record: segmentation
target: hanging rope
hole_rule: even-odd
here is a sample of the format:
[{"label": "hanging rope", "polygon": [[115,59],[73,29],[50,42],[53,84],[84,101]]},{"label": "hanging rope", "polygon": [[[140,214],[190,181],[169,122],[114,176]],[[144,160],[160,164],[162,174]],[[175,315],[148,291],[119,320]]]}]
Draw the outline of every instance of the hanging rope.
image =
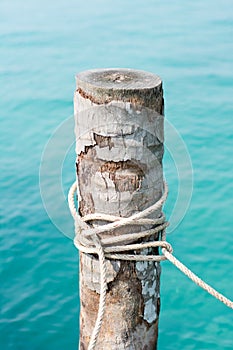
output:
[{"label": "hanging rope", "polygon": [[[167,259],[195,283],[233,310],[233,302],[218,292],[202,280],[177,259],[172,255],[173,250],[170,244],[166,240],[166,227],[170,224],[166,221],[163,212],[159,218],[153,219],[147,217],[156,211],[161,209],[166,200],[168,193],[168,186],[164,181],[164,191],[162,197],[154,204],[143,211],[126,218],[98,213],[94,214],[89,214],[83,217],[78,214],[75,204],[75,197],[77,189],[76,181],[71,187],[68,196],[68,201],[70,210],[75,222],[75,233],[74,244],[82,253],[97,254],[99,258],[100,272],[100,296],[98,313],[94,329],[91,338],[88,350],[94,350],[101,327],[104,314],[107,288],[106,275],[106,259],[110,259],[134,261],[162,261]],[[118,228],[130,225],[153,225],[153,228],[141,232],[124,234],[106,238],[101,238],[101,234],[108,232],[112,232]],[[153,248],[160,247],[163,255],[146,254],[142,252],[146,248]],[[149,238],[156,234],[160,236],[160,240],[137,243],[140,238]],[[101,220],[109,222],[108,224],[97,226],[89,224],[95,220]],[[135,254],[127,254],[127,251],[135,251]],[[141,251],[141,254],[137,254],[136,251]]]}]

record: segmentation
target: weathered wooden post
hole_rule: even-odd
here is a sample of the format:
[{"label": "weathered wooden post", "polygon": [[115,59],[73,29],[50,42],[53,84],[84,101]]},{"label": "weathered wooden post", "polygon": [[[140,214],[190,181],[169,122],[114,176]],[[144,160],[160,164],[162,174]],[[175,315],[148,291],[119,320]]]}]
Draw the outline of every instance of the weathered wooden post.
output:
[{"label": "weathered wooden post", "polygon": [[[156,75],[141,71],[126,69],[104,69],[86,71],[77,75],[76,80],[77,87],[74,98],[75,128],[76,138],[78,198],[80,215],[85,216],[94,213],[103,213],[123,217],[128,217],[152,205],[161,197],[163,190],[163,172],[162,168],[163,146],[163,93],[161,79]],[[96,346],[98,350],[141,349],[155,349],[157,344],[158,324],[160,305],[160,262],[148,261],[137,262],[129,261],[107,260],[107,279],[108,287],[106,301],[106,309],[101,329]],[[96,320],[99,302],[99,292],[100,288],[98,260],[95,255],[80,253],[80,289],[81,301],[80,324],[80,349],[87,349]],[[150,224],[141,226],[122,227],[117,231],[118,235],[150,228]],[[92,225],[105,223],[100,220],[95,220]],[[155,213],[153,217],[158,217],[162,214],[160,210]],[[154,249],[144,249],[144,254]],[[111,237],[112,231],[104,236]],[[157,233],[155,239],[159,238]]]}]

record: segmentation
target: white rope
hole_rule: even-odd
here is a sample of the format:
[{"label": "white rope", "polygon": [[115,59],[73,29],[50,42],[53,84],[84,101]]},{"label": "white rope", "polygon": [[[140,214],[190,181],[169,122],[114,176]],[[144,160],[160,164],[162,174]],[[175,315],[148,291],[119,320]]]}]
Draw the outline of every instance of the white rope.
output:
[{"label": "white rope", "polygon": [[100,330],[101,328],[104,315],[106,304],[107,283],[106,276],[106,267],[104,250],[103,249],[100,241],[97,235],[94,235],[94,240],[98,251],[97,253],[99,258],[99,262],[101,267],[100,282],[100,294],[99,307],[96,321],[95,326],[92,333],[89,346],[88,345],[88,350],[94,350]]},{"label": "white rope", "polygon": [[[211,287],[192,272],[176,258],[172,254],[173,250],[170,244],[166,240],[166,227],[170,224],[166,222],[163,212],[159,218],[154,219],[146,218],[151,214],[161,209],[168,195],[168,186],[164,181],[164,192],[160,199],[154,204],[143,211],[126,218],[99,213],[91,214],[81,217],[76,210],[75,201],[75,196],[77,189],[76,181],[71,187],[68,196],[68,200],[70,211],[75,221],[75,230],[76,234],[74,240],[75,245],[82,253],[97,254],[99,258],[100,272],[100,296],[98,313],[97,318],[88,349],[89,350],[94,350],[101,327],[104,314],[107,288],[106,275],[106,258],[110,259],[134,261],[162,261],[167,259],[179,269],[195,283],[217,299],[224,303],[228,307],[233,309],[233,302],[221,294]],[[119,228],[128,225],[134,226],[153,225],[153,228],[135,233],[131,233],[105,238],[101,238],[101,234],[108,232],[113,232]],[[142,251],[146,248],[154,248],[160,246],[163,255],[145,254],[138,254],[137,251]],[[138,243],[139,238],[154,238],[161,234],[161,239]],[[110,223],[99,226],[89,224],[95,220],[102,220]],[[123,253],[134,250],[134,254]]]},{"label": "white rope", "polygon": [[200,287],[202,288],[217,299],[223,303],[230,308],[233,309],[233,302],[214,289],[214,288],[209,285],[200,278],[189,269],[175,257],[169,252],[164,248],[162,248],[162,251],[165,257],[173,264],[182,272],[196,284]]}]

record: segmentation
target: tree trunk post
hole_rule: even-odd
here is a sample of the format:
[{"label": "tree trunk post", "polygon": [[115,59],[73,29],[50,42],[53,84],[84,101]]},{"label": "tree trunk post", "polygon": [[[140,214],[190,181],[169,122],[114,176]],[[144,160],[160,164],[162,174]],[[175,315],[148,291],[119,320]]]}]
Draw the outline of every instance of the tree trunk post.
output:
[{"label": "tree trunk post", "polygon": [[[163,147],[163,98],[162,81],[158,76],[142,71],[127,69],[100,69],[82,72],[76,76],[76,89],[74,97],[74,107],[77,161],[76,161],[78,192],[79,214],[83,216],[94,213],[101,213],[124,217],[128,217],[152,205],[160,198],[163,191],[163,171],[162,167]],[[160,264],[156,262],[138,262],[107,260],[107,280],[108,286],[106,302],[106,309],[101,330],[96,345],[96,350],[117,350],[122,349],[149,350],[156,349],[157,343],[160,302]],[[80,338],[79,349],[87,350],[95,323],[98,309],[100,285],[98,260],[94,255],[80,253]],[[127,232],[135,232],[135,227],[127,227]],[[157,211],[152,218],[160,216],[161,212]],[[125,233],[123,226],[117,234]]]}]

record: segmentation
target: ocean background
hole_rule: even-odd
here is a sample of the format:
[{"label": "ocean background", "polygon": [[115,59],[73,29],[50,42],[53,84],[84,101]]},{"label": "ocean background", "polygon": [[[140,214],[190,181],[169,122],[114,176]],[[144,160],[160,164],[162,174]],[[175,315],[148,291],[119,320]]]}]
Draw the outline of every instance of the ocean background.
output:
[{"label": "ocean background", "polygon": [[[164,172],[170,188],[170,194],[165,209],[168,218],[174,215],[167,239],[174,247],[174,254],[202,278],[228,297],[233,298],[232,225],[233,209],[233,128],[232,123],[233,97],[233,2],[229,0],[163,1],[147,0],[123,1],[35,0],[0,0],[0,99],[1,135],[1,175],[0,294],[1,311],[0,324],[0,350],[76,350],[79,334],[78,254],[73,244],[73,222],[67,207],[67,192],[75,177],[75,161],[73,123],[73,94],[75,87],[75,74],[86,69],[112,67],[124,67],[145,70],[161,75],[164,85],[166,124],[166,151],[164,159]],[[167,261],[162,266],[161,289],[161,306],[158,350],[233,349],[233,315],[232,311],[196,286]],[[176,204],[181,191],[191,195]],[[176,145],[181,142],[180,152],[176,152]]]}]

